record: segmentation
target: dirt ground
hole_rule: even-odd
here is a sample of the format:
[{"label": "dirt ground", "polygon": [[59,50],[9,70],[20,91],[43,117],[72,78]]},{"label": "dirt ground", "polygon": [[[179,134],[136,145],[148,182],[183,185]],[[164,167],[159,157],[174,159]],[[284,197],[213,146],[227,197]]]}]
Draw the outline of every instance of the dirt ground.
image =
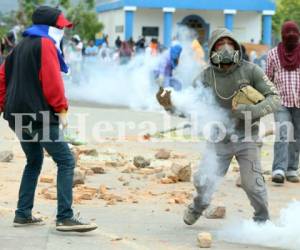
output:
[{"label": "dirt ground", "polygon": [[[199,160],[203,157],[204,141],[177,137],[174,133],[165,138],[157,138],[153,140],[138,140],[133,136],[138,132],[133,130],[127,133],[127,140],[119,140],[115,138],[114,131],[102,135],[105,140],[100,143],[88,136],[86,145],[77,148],[81,152],[76,168],[86,173],[85,184],[74,187],[74,209],[81,212],[82,217],[95,222],[99,225],[99,230],[86,234],[60,234],[55,231],[54,225],[56,205],[55,194],[55,184],[56,168],[50,157],[46,156],[37,191],[34,212],[45,219],[47,224],[40,228],[17,229],[12,227],[13,213],[16,206],[19,184],[25,161],[25,158],[18,143],[2,118],[0,124],[0,151],[11,150],[14,154],[14,159],[10,162],[0,164],[0,249],[144,249],[198,249],[197,242],[197,234],[204,231],[212,233],[213,237],[212,249],[246,249],[250,250],[269,249],[259,246],[244,245],[225,242],[216,237],[216,232],[233,218],[251,218],[253,211],[245,194],[241,188],[236,187],[235,183],[239,174],[237,164],[233,162],[229,171],[223,182],[214,196],[213,204],[217,205],[221,204],[226,207],[226,217],[222,219],[208,219],[203,217],[193,226],[186,226],[182,220],[182,213],[191,200],[194,189],[191,182],[180,182],[176,180],[169,184],[164,184],[166,170],[173,164],[182,164],[191,163],[192,171],[196,169]],[[90,126],[100,120],[115,121],[122,120],[138,122],[146,119],[154,121],[160,129],[163,114],[157,113],[131,111],[124,109],[118,109],[76,107],[71,109],[73,113],[83,112],[91,115],[86,131],[90,131]],[[287,183],[283,186],[274,186],[270,180],[270,175],[266,172],[265,177],[268,189],[270,210],[272,219],[277,218],[281,209],[294,199],[300,199],[300,184]],[[270,172],[273,154],[272,142],[265,142],[262,149],[262,165],[264,170]],[[142,156],[151,161],[151,168],[137,169],[133,167],[133,160],[134,156]],[[156,159],[155,154],[162,148],[170,153],[170,158],[163,160]],[[183,119],[171,119],[171,127],[185,122]],[[97,167],[101,173],[92,172],[91,167]],[[87,149],[94,149],[94,154],[83,150]],[[75,119],[71,119],[71,126],[75,126]]]}]

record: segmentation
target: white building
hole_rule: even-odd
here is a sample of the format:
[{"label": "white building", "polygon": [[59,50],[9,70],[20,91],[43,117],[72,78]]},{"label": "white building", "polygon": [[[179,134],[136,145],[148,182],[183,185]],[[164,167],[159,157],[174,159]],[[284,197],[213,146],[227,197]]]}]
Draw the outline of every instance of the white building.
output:
[{"label": "white building", "polygon": [[262,43],[267,45],[271,45],[272,27],[272,16],[275,12],[275,3],[271,0],[99,0],[96,9],[99,15],[99,20],[103,23],[105,27],[103,32],[109,35],[111,45],[118,35],[123,40],[131,37],[136,41],[140,36],[151,37],[157,37],[165,46],[169,46],[172,38],[172,33],[178,24],[183,24],[195,29],[199,35],[200,40],[203,42],[207,41],[209,36],[214,29],[221,27],[225,27],[233,31],[234,35],[242,42],[247,42]]}]

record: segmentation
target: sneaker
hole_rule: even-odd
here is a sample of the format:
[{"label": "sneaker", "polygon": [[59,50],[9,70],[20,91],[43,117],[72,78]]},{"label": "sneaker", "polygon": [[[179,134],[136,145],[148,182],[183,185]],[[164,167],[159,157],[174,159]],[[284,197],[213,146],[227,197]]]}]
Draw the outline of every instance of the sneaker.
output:
[{"label": "sneaker", "polygon": [[45,224],[42,219],[33,217],[33,216],[27,218],[23,218],[21,217],[15,216],[13,223],[13,226],[16,227],[21,227],[37,225],[45,225]]},{"label": "sneaker", "polygon": [[284,176],[280,174],[275,174],[272,178],[272,182],[280,184],[283,184],[284,182]]},{"label": "sneaker", "polygon": [[56,229],[57,231],[68,232],[81,232],[79,233],[88,232],[97,229],[98,226],[96,224],[92,223],[88,223],[84,222],[79,218],[79,214],[76,215],[71,218],[69,218],[59,221],[56,222]]},{"label": "sneaker", "polygon": [[300,181],[299,177],[297,176],[287,176],[286,179],[288,182],[297,183],[299,183]]},{"label": "sneaker", "polygon": [[188,225],[192,225],[198,220],[201,215],[201,213],[195,212],[193,208],[192,209],[192,204],[190,204],[187,208],[184,213],[183,219],[184,223]]}]

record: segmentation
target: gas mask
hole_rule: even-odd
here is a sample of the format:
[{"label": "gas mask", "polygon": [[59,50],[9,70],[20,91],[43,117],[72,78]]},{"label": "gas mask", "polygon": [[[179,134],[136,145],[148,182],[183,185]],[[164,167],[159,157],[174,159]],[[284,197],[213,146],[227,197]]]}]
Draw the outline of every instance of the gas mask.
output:
[{"label": "gas mask", "polygon": [[219,48],[217,51],[213,51],[211,57],[212,63],[217,64],[225,64],[238,63],[239,59],[239,51],[234,49],[233,47],[227,44],[225,44]]}]

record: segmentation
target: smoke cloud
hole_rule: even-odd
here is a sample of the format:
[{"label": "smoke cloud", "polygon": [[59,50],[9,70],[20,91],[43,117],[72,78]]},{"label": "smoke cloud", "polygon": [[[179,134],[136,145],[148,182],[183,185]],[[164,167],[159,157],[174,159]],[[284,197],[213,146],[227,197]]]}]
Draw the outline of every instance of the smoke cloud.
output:
[{"label": "smoke cloud", "polygon": [[251,220],[238,221],[234,222],[231,221],[223,230],[218,233],[218,237],[223,240],[231,242],[249,244],[264,246],[269,247],[274,247],[282,249],[295,250],[300,250],[300,239],[299,235],[300,221],[298,218],[300,213],[300,201],[293,201],[285,208],[281,210],[279,218],[273,222],[269,221],[265,224],[258,225],[260,224],[255,223]]}]

